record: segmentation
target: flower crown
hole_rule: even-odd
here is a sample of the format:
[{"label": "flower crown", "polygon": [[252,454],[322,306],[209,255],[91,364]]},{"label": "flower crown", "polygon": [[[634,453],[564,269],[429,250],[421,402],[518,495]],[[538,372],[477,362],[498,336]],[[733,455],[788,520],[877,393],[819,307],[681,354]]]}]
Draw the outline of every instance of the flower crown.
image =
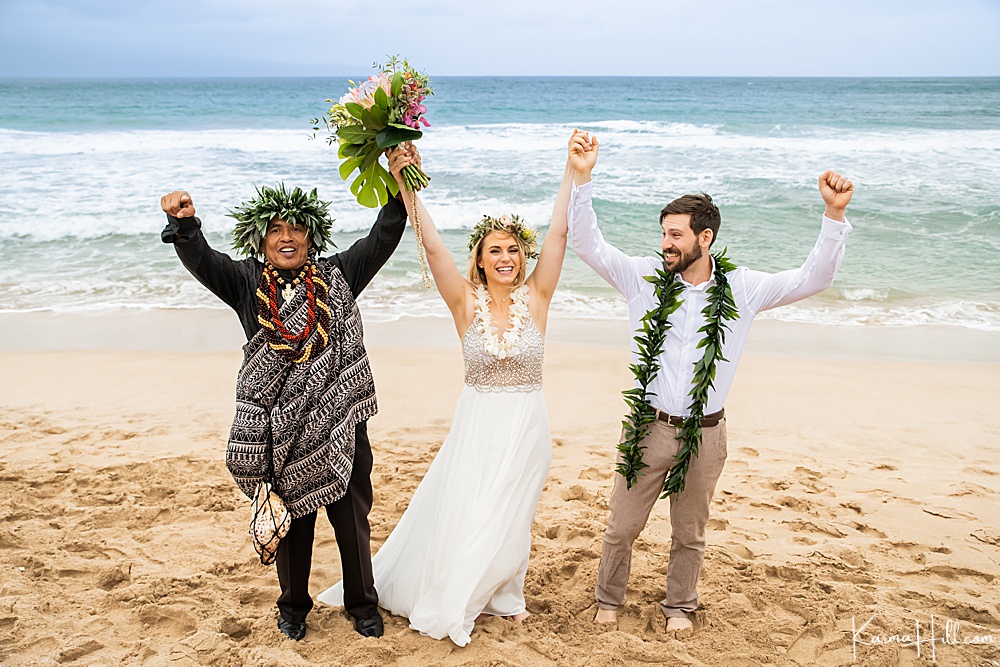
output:
[{"label": "flower crown", "polygon": [[518,237],[523,243],[525,247],[525,254],[527,258],[537,258],[537,231],[526,225],[518,215],[504,215],[497,218],[486,216],[474,227],[468,243],[470,253],[474,251],[484,237],[493,231],[499,231]]},{"label": "flower crown", "polygon": [[232,232],[233,247],[238,253],[250,257],[259,257],[263,255],[262,241],[268,225],[274,219],[281,219],[292,225],[297,225],[305,228],[314,248],[321,253],[329,245],[336,247],[331,240],[331,230],[333,221],[328,212],[329,202],[320,200],[314,188],[308,195],[298,187],[288,192],[283,182],[276,187],[272,188],[267,186],[255,187],[258,196],[242,203],[228,212],[228,216],[236,219],[237,223]]}]

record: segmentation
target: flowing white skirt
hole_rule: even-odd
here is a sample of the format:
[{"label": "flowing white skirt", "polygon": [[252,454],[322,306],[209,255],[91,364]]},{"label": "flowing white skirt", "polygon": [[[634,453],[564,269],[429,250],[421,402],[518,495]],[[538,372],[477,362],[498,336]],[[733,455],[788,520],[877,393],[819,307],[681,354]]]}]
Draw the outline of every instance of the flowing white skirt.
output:
[{"label": "flowing white skirt", "polygon": [[[393,532],[373,558],[373,572],[380,605],[391,613],[410,618],[410,627],[438,640],[449,636],[456,645],[466,646],[478,614],[514,615],[525,611],[523,585],[529,557],[531,526],[551,462],[551,436],[543,392],[483,392],[466,385],[458,401],[451,430]],[[322,603],[343,605],[343,588],[340,582],[317,597]]]}]

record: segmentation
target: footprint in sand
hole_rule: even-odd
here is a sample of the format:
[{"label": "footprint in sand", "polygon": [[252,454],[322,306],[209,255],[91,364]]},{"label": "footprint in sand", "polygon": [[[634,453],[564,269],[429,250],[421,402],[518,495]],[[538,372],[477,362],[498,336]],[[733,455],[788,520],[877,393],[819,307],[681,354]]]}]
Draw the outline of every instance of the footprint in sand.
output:
[{"label": "footprint in sand", "polygon": [[756,556],[753,551],[749,549],[746,545],[730,541],[729,541],[724,544],[723,548],[727,551],[740,558],[746,560],[754,560]]},{"label": "footprint in sand", "polygon": [[812,480],[819,480],[823,478],[823,475],[820,473],[801,466],[797,466],[792,472],[799,477],[805,477]]},{"label": "footprint in sand", "polygon": [[[805,488],[807,492],[817,494],[828,492],[831,487],[824,483],[813,481],[804,481],[799,483]],[[829,493],[826,495],[833,495]]]},{"label": "footprint in sand", "polygon": [[121,586],[132,584],[132,579],[131,574],[132,568],[131,564],[116,563],[98,568],[96,581],[98,586],[103,590],[110,591]]},{"label": "footprint in sand", "polygon": [[842,532],[834,526],[828,524],[818,525],[814,522],[799,520],[781,522],[787,525],[793,532],[809,532],[823,534],[837,538],[844,538],[846,534]]},{"label": "footprint in sand", "polygon": [[749,501],[749,506],[756,509],[765,509],[775,511],[779,511],[782,509],[780,506],[765,502],[759,501]]},{"label": "footprint in sand", "polygon": [[779,505],[807,514],[815,516],[816,515],[814,503],[804,498],[786,495],[778,497],[776,501]]},{"label": "footprint in sand", "polygon": [[728,520],[721,518],[712,518],[707,521],[706,527],[711,530],[715,530],[722,531],[726,530],[729,524]]},{"label": "footprint in sand", "polygon": [[564,501],[569,502],[579,501],[589,505],[596,504],[597,499],[597,495],[588,491],[582,485],[574,485],[560,493]]},{"label": "footprint in sand", "polygon": [[859,515],[864,515],[864,512],[860,504],[854,501],[849,501],[847,502],[840,503],[840,506],[853,511]]},{"label": "footprint in sand", "polygon": [[613,472],[612,470],[593,467],[588,467],[581,470],[577,479],[595,481],[603,481],[608,479],[612,476]]},{"label": "footprint in sand", "polygon": [[[768,565],[764,567],[764,574],[770,582],[779,584],[790,582],[801,582],[806,581],[809,577],[810,573],[806,567],[802,566],[779,565],[781,566]],[[786,599],[778,598],[775,602],[781,608],[805,622],[805,618],[800,613],[802,610],[800,606]]]},{"label": "footprint in sand", "polygon": [[246,637],[250,634],[252,627],[251,621],[247,619],[240,619],[230,616],[223,619],[220,623],[220,632],[229,636],[234,640],[239,641]]},{"label": "footprint in sand", "polygon": [[979,529],[970,534],[971,537],[984,544],[995,546],[1000,546],[1000,533],[989,534],[985,529]]},{"label": "footprint in sand", "polygon": [[916,571],[904,572],[903,574],[910,576],[921,575],[932,575],[951,580],[957,580],[964,577],[977,579],[987,584],[993,583],[997,578],[995,575],[964,567],[957,567],[945,564],[940,564],[927,567]]},{"label": "footprint in sand", "polygon": [[863,534],[883,539],[887,538],[887,534],[877,529],[862,523],[852,522],[849,525],[857,531]]},{"label": "footprint in sand", "polygon": [[183,637],[192,633],[197,630],[197,619],[188,609],[186,605],[164,604],[158,602],[143,606],[139,613],[139,620],[154,631],[158,637],[165,639]]},{"label": "footprint in sand", "polygon": [[545,534],[548,539],[559,540],[561,547],[572,547],[576,548],[593,546],[594,539],[597,535],[595,532],[585,528],[575,528],[564,525],[547,527]]},{"label": "footprint in sand", "polygon": [[[825,643],[823,629],[813,625],[801,632],[792,642],[788,648],[785,657],[796,665],[814,665],[821,664],[820,657],[824,652]],[[840,639],[841,635],[836,635],[832,641]]]},{"label": "footprint in sand", "polygon": [[853,548],[840,548],[833,551],[834,555],[839,558],[848,565],[854,568],[866,568],[868,564],[862,552]]},{"label": "footprint in sand", "polygon": [[972,495],[975,496],[984,496],[986,497],[1000,495],[997,491],[980,485],[968,482],[961,482],[963,483],[950,485],[958,490],[948,494],[949,496],[956,497]]},{"label": "footprint in sand", "polygon": [[926,545],[922,545],[909,541],[889,541],[890,548],[888,551],[893,554],[899,556],[903,556],[918,564],[924,564],[926,561],[926,554],[929,549]]},{"label": "footprint in sand", "polygon": [[104,645],[92,639],[78,638],[71,641],[71,645],[61,650],[57,659],[59,663],[70,662],[74,662],[103,648]]},{"label": "footprint in sand", "polygon": [[1000,476],[1000,472],[980,467],[967,467],[962,470],[963,473],[974,475],[983,475],[993,477]]}]

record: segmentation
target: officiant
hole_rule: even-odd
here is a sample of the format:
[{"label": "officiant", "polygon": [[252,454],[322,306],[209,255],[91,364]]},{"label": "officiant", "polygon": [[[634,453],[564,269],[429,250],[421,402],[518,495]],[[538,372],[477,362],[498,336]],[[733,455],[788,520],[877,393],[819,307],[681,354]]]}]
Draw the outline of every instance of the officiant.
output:
[{"label": "officiant", "polygon": [[[276,564],[281,593],[277,601],[279,630],[290,639],[301,640],[306,633],[306,618],[314,604],[308,590],[317,510],[324,508],[333,527],[342,561],[346,611],[352,616],[357,633],[378,638],[384,631],[371,569],[369,512],[373,501],[371,481],[372,457],[366,421],[377,412],[375,389],[364,343],[361,318],[356,299],[397,247],[407,222],[404,205],[395,197],[382,207],[368,235],[340,253],[319,257],[331,244],[329,205],[315,193],[279,186],[258,188],[257,196],[229,212],[237,221],[233,234],[233,247],[246,258],[239,261],[208,246],[190,194],[174,190],[160,199],[168,221],[161,241],[172,244],[188,272],[236,312],[248,339],[236,389],[236,412],[226,452],[226,464],[241,490],[251,498],[273,455],[274,488],[292,516],[291,527],[277,548]],[[405,148],[390,153],[389,168],[395,176],[401,168]]]}]

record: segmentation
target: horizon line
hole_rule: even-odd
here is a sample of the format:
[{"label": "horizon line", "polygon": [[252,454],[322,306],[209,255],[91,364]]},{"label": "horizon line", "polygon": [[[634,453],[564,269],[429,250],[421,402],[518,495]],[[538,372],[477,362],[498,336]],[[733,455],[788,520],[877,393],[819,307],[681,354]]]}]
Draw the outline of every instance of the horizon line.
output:
[{"label": "horizon line", "polygon": [[[844,75],[804,74],[791,75],[771,74],[737,75],[705,74],[437,74],[432,78],[477,78],[481,79],[512,78],[534,79],[545,78],[557,79],[582,78],[630,78],[745,79],[981,79],[1000,78],[1000,73],[995,74],[918,74],[896,75],[884,74]],[[356,77],[359,73],[346,72],[320,75],[312,74],[250,75],[227,74],[223,75],[20,75],[0,75],[0,81],[45,80],[156,80],[253,79],[317,79],[340,78],[345,76]]]}]

